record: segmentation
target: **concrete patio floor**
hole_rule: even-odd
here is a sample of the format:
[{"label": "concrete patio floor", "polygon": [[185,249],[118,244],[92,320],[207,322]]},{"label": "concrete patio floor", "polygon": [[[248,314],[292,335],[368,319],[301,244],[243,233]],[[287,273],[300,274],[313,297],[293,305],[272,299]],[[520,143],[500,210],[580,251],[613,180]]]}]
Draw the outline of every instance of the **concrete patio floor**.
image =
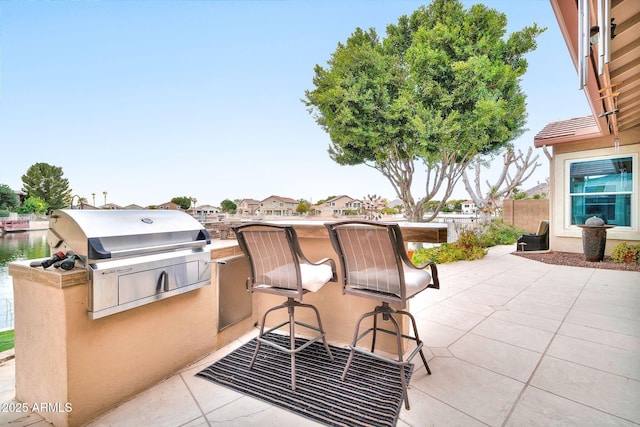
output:
[{"label": "concrete patio floor", "polygon": [[[511,255],[516,246],[492,247],[484,260],[438,265],[442,289],[425,291],[412,300],[411,311],[416,315],[432,373],[430,377],[418,362],[410,383],[409,397],[412,410],[402,410],[397,426],[521,426],[532,425],[619,426],[640,424],[640,273],[550,265]],[[279,426],[283,425],[312,426],[314,422],[195,377],[195,373],[255,336],[250,334],[196,363],[92,422],[88,426]],[[49,426],[39,415],[7,412],[4,404],[0,417],[0,425],[23,426]],[[0,365],[0,402],[10,402],[15,394],[13,360]]]}]

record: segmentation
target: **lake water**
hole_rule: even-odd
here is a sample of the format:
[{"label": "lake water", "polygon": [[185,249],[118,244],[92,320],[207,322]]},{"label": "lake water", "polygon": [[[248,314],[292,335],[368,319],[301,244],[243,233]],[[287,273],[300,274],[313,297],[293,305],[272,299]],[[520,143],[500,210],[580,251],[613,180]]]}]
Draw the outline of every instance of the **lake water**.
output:
[{"label": "lake water", "polygon": [[47,230],[35,230],[33,231],[1,234],[0,239],[0,331],[6,329],[12,329],[14,316],[13,305],[13,284],[11,276],[8,273],[8,264],[13,261],[33,259],[48,257],[50,253],[50,249],[46,239],[47,234]]}]

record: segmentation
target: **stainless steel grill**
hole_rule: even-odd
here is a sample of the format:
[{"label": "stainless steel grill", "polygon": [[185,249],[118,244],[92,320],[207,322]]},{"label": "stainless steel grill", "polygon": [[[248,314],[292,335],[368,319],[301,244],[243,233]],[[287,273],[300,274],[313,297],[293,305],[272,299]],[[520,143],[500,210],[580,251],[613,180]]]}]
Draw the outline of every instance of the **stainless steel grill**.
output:
[{"label": "stainless steel grill", "polygon": [[50,217],[48,240],[52,253],[61,251],[75,254],[86,265],[88,273],[88,311],[91,318],[96,319],[206,286],[211,283],[210,251],[210,236],[201,224],[191,216],[179,211],[161,210],[56,210]]}]

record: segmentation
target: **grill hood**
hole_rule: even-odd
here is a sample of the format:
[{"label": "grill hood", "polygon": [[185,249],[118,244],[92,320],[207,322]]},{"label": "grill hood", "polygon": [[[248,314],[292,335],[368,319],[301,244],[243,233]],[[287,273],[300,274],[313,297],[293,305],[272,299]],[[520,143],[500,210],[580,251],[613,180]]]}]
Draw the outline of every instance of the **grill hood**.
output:
[{"label": "grill hood", "polygon": [[87,259],[89,263],[94,261],[135,256],[204,246],[210,243],[210,236],[200,223],[192,217],[180,211],[163,210],[58,210],[51,215],[48,239],[52,252],[63,251],[71,251],[78,255]]}]

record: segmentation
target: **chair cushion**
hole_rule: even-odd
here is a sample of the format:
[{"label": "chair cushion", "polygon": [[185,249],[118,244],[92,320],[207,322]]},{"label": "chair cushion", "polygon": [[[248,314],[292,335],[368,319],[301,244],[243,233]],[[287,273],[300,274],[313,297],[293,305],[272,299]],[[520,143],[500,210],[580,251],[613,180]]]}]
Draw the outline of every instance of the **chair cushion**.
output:
[{"label": "chair cushion", "polygon": [[404,267],[404,273],[406,289],[406,298],[408,299],[412,297],[423,290],[427,288],[431,281],[431,276],[429,272],[425,270],[419,269],[410,268]]},{"label": "chair cushion", "polygon": [[[352,272],[348,280],[351,288],[358,289],[364,289],[396,295],[400,297],[399,285],[396,280],[399,280],[397,270],[387,270],[371,268]],[[404,273],[406,292],[406,298],[408,299],[426,288],[431,281],[431,276],[429,272],[425,270],[404,267]]]},{"label": "chair cushion", "polygon": [[548,221],[541,221],[539,225],[539,227],[536,234],[539,236],[545,235],[547,233],[549,226],[549,225]]},{"label": "chair cushion", "polygon": [[332,279],[333,275],[331,267],[326,264],[316,265],[304,264],[300,264],[300,268],[302,280],[302,287],[312,292],[316,292],[324,285]]},{"label": "chair cushion", "polygon": [[[314,292],[318,291],[322,286],[332,279],[333,275],[331,267],[325,264],[318,265],[300,264],[300,268],[302,283],[302,288]],[[295,289],[297,286],[295,282],[295,272],[292,265],[282,266],[263,274],[264,277],[268,283],[262,284],[258,287],[271,287],[276,286],[291,289]]]}]

